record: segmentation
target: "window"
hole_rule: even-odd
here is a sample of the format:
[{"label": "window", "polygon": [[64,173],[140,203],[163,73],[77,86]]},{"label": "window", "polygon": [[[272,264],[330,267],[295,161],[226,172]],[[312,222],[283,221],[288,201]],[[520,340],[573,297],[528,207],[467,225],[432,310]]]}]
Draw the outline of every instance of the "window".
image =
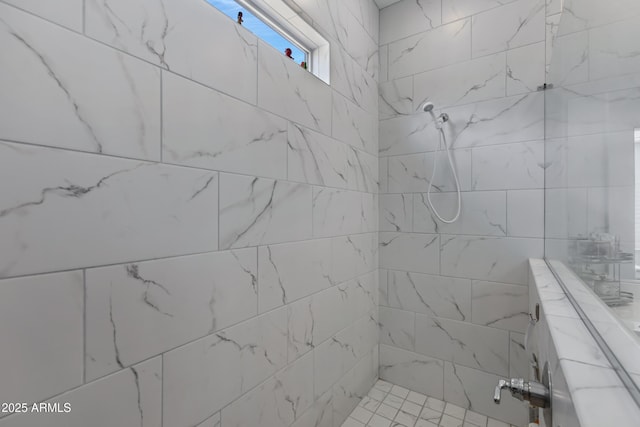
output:
[{"label": "window", "polygon": [[238,13],[242,12],[242,25],[258,37],[272,46],[284,55],[290,56],[293,60],[329,84],[329,43],[307,23],[303,20],[282,0],[205,0],[211,5],[215,7],[235,21],[238,21]]}]

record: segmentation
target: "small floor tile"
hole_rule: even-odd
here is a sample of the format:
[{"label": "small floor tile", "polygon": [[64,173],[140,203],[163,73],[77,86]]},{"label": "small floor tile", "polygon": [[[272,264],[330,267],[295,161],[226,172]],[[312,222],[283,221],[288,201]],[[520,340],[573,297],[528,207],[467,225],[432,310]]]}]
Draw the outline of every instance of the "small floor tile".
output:
[{"label": "small floor tile", "polygon": [[369,396],[365,396],[361,401],[358,406],[359,406],[369,411],[374,412],[377,410],[381,403],[381,401],[373,399]]},{"label": "small floor tile", "polygon": [[374,415],[367,425],[369,427],[390,427],[392,422],[392,421],[379,415]]},{"label": "small floor tile", "polygon": [[389,419],[389,420],[393,420],[397,414],[398,413],[398,409],[385,404],[386,403],[382,403],[376,412],[376,414],[377,414]]},{"label": "small floor tile", "polygon": [[424,406],[437,411],[443,412],[445,407],[445,402],[436,398],[428,397],[426,402]]},{"label": "small floor tile", "polygon": [[358,406],[353,411],[349,416],[365,424],[367,424],[374,414],[374,413],[367,410],[363,408]]},{"label": "small floor tile", "polygon": [[408,413],[416,417],[418,417],[419,416],[422,409],[422,406],[415,403],[409,401],[405,401],[401,407],[400,410],[404,412]]},{"label": "small floor tile", "polygon": [[427,396],[423,394],[412,391],[411,390],[406,399],[411,402],[415,403],[421,406],[425,404]]},{"label": "small floor tile", "polygon": [[442,415],[442,411],[438,411],[425,407],[424,407],[421,412],[419,417],[422,419],[438,424]]},{"label": "small floor tile", "polygon": [[382,402],[397,409],[399,409],[402,405],[404,401],[402,398],[390,394],[386,396],[386,398]]},{"label": "small floor tile", "polygon": [[366,425],[352,418],[347,418],[343,424],[342,423],[342,427],[363,427]]},{"label": "small floor tile", "polygon": [[439,426],[444,427],[462,427],[463,422],[461,419],[445,414],[444,414],[441,419],[439,425]]},{"label": "small floor tile", "polygon": [[408,395],[410,391],[406,388],[395,385],[393,385],[390,391],[390,393],[401,398],[405,399]]},{"label": "small floor tile", "polygon": [[367,395],[371,398],[382,402],[387,395],[387,393],[382,391],[381,390],[376,388],[372,388]]},{"label": "small floor tile", "polygon": [[421,419],[418,419],[415,425],[415,427],[438,427],[438,425],[433,423],[432,422]]},{"label": "small floor tile", "polygon": [[453,417],[463,420],[465,416],[466,409],[451,403],[446,403],[445,410],[444,408],[444,413]]},{"label": "small floor tile", "polygon": [[376,388],[386,393],[388,393],[391,389],[393,386],[393,384],[387,382],[382,380],[378,380],[374,385],[374,388]]},{"label": "small floor tile", "polygon": [[401,411],[400,410],[394,419],[394,423],[395,422],[408,426],[413,427],[417,421],[417,417],[411,414]]}]

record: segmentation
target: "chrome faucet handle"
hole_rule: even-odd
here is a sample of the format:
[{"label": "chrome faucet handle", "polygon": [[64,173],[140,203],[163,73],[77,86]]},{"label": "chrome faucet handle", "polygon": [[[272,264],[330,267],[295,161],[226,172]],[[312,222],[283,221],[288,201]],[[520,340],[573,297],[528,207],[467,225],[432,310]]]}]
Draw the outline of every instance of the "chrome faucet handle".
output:
[{"label": "chrome faucet handle", "polygon": [[494,397],[494,401],[496,404],[500,404],[501,398],[501,393],[504,388],[510,388],[510,381],[509,381],[503,379],[499,380],[498,384],[495,389]]}]

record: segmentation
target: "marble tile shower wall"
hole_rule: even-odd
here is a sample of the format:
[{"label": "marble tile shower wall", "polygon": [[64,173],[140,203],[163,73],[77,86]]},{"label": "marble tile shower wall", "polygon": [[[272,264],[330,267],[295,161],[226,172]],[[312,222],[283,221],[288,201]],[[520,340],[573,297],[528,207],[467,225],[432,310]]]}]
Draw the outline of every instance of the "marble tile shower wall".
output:
[{"label": "marble tile shower wall", "polygon": [[[528,311],[528,257],[543,257],[544,209],[544,95],[536,89],[545,82],[547,5],[545,0],[404,0],[380,11],[380,205],[380,378],[517,425],[526,424],[526,408],[507,398],[499,407],[492,402],[492,391],[499,377],[528,375],[523,343]],[[455,214],[456,200],[455,186],[444,152],[437,152],[441,137],[429,115],[416,111],[425,99],[434,102],[437,113],[446,112],[451,120],[442,128],[457,166],[462,192],[462,217],[452,225],[439,222],[427,204],[426,192],[436,155],[439,162],[434,182],[433,203],[446,218]]]},{"label": "marble tile shower wall", "polygon": [[378,10],[372,0],[296,2],[332,43],[331,87],[311,75],[201,0],[65,0],[54,3],[5,0],[0,1],[0,238],[0,364],[3,372],[0,393],[1,402],[71,402],[71,414],[0,414],[0,426],[87,427],[339,426],[374,382],[378,372],[378,200],[378,96]]},{"label": "marble tile shower wall", "polygon": [[[607,6],[594,0],[565,0],[564,8],[571,11],[554,30],[554,53],[548,79],[555,87],[547,93],[547,136],[546,205],[547,215],[545,238],[547,256],[565,260],[569,253],[572,239],[600,232],[612,233],[620,237],[622,249],[632,253],[635,249],[635,192],[634,131],[639,127],[640,63],[637,56],[637,40],[640,33],[636,24],[640,11],[638,2],[618,0]],[[622,265],[625,278],[635,278],[634,264]]]}]

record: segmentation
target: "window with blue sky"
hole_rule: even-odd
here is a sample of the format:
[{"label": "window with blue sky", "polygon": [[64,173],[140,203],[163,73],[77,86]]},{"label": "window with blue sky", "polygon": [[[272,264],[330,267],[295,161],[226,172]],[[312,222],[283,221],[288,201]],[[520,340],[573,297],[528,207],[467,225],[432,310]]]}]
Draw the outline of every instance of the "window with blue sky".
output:
[{"label": "window with blue sky", "polygon": [[294,44],[288,40],[268,25],[255,16],[249,11],[242,7],[234,0],[207,0],[207,2],[221,11],[235,21],[239,12],[243,12],[243,26],[260,38],[274,47],[283,54],[287,48],[291,49],[293,58],[299,65],[302,61],[306,61],[306,54]]}]

